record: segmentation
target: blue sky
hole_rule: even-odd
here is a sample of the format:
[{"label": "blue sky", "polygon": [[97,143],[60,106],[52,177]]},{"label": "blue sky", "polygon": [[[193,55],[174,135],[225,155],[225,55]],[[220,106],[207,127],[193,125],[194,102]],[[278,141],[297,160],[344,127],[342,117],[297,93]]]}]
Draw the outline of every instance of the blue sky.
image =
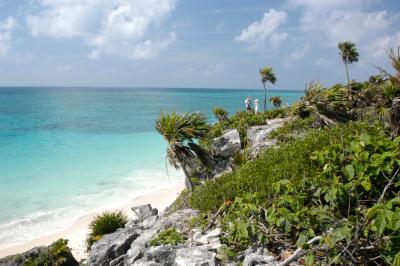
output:
[{"label": "blue sky", "polygon": [[302,89],[309,80],[321,81],[326,86],[345,80],[344,68],[338,54],[337,43],[346,39],[356,43],[360,53],[360,61],[350,67],[351,78],[364,79],[377,72],[375,65],[390,69],[384,49],[400,45],[400,0],[394,0],[189,0],[0,0],[0,86],[95,86],[237,88],[260,88],[258,69],[262,66],[272,66],[278,78],[275,89]]}]

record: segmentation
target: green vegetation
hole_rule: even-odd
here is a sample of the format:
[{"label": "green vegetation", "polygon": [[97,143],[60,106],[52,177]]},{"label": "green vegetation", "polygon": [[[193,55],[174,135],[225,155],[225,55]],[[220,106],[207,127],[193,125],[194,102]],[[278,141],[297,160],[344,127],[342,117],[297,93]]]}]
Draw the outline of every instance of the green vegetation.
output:
[{"label": "green vegetation", "polygon": [[339,42],[338,47],[340,51],[340,55],[345,66],[346,71],[347,83],[349,86],[350,82],[348,70],[348,65],[358,61],[359,54],[354,43],[347,41],[343,42]]},{"label": "green vegetation", "polygon": [[167,229],[160,232],[150,243],[151,246],[167,245],[168,244],[173,246],[184,243],[186,239],[186,237],[182,234],[176,231],[176,228],[172,227]]},{"label": "green vegetation", "polygon": [[67,262],[71,259],[71,254],[69,249],[67,245],[69,240],[59,239],[52,244],[49,248],[44,250],[38,254],[35,258],[28,259],[27,261],[24,261],[22,265],[27,266],[59,266],[72,265]]},{"label": "green vegetation", "polygon": [[201,140],[205,138],[208,132],[209,128],[206,117],[202,114],[198,113],[188,114],[182,114],[173,113],[169,114],[160,114],[160,116],[156,122],[156,129],[164,138],[168,142],[167,153],[167,158],[169,163],[177,169],[182,169],[185,175],[185,183],[188,190],[193,190],[194,186],[193,182],[189,173],[189,169],[195,165],[195,160],[196,158],[202,161],[205,165],[209,165],[212,163],[204,150],[199,145],[195,143],[195,140]]},{"label": "green vegetation", "polygon": [[96,241],[100,240],[103,235],[108,234],[115,232],[119,228],[123,228],[128,221],[127,216],[121,211],[114,212],[110,212],[106,211],[101,214],[97,215],[92,221],[89,226],[90,232],[87,237],[86,242],[88,251]]},{"label": "green vegetation", "polygon": [[[278,258],[284,259],[283,251],[290,252],[295,250],[296,260],[302,257],[305,265],[400,265],[400,136],[400,48],[396,52],[392,49],[388,51],[389,58],[396,73],[392,74],[380,69],[381,73],[364,82],[349,81],[347,65],[357,61],[359,56],[354,44],[345,41],[339,45],[347,76],[348,85],[337,84],[328,88],[314,82],[309,83],[302,98],[289,108],[279,108],[278,100],[273,97],[269,100],[278,108],[260,114],[254,114],[243,111],[217,121],[201,139],[199,143],[205,151],[209,151],[213,138],[219,137],[227,129],[237,128],[244,149],[231,158],[235,169],[217,178],[205,181],[193,191],[183,193],[174,204],[174,208],[189,207],[199,210],[199,214],[189,222],[190,226],[203,230],[217,225],[222,231],[222,246],[217,256],[222,261],[239,260],[249,246],[264,246]],[[278,145],[264,150],[253,160],[247,153],[247,130],[250,126],[266,124],[266,119],[292,116],[282,127],[271,133],[268,137],[277,140]],[[268,81],[274,83],[276,79],[271,68],[260,70],[263,85]]]},{"label": "green vegetation", "polygon": [[281,106],[282,102],[281,98],[278,96],[274,96],[269,99],[270,103],[272,103],[273,104],[275,108],[279,108]]},{"label": "green vegetation", "polygon": [[223,109],[219,107],[215,107],[213,108],[213,112],[215,116],[215,117],[219,123],[221,123],[228,120],[227,115],[228,117],[228,112]]},{"label": "green vegetation", "polygon": [[260,74],[261,81],[263,85],[264,89],[264,93],[263,110],[265,113],[266,109],[266,103],[267,99],[266,92],[266,84],[269,82],[274,85],[277,79],[271,67],[263,67],[265,68],[261,68],[259,72]]}]

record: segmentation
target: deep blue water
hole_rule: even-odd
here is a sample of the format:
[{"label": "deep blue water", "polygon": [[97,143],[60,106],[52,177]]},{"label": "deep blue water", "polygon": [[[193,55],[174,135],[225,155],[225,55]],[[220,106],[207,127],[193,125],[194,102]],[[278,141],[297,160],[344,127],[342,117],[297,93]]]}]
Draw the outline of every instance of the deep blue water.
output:
[{"label": "deep blue water", "polygon": [[[164,185],[181,180],[181,174],[169,169],[169,179],[166,174],[165,163],[165,153],[166,145],[160,136],[154,131],[154,122],[161,111],[191,112],[196,111],[205,112],[213,122],[211,109],[219,105],[231,113],[244,108],[244,100],[247,95],[257,98],[262,102],[263,90],[170,89],[80,88],[0,88],[0,249],[30,240],[49,232],[59,230],[76,220],[80,216],[96,208],[127,199],[156,185]],[[280,95],[284,103],[291,103],[301,97],[302,92],[286,91],[269,91],[267,96]]]}]

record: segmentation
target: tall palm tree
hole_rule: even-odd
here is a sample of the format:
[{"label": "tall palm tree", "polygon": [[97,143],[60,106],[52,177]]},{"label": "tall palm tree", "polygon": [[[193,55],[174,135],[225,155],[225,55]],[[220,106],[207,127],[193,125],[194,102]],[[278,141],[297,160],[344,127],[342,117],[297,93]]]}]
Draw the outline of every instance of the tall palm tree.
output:
[{"label": "tall palm tree", "polygon": [[348,69],[348,65],[358,61],[359,54],[354,43],[347,41],[343,42],[339,42],[338,47],[340,51],[339,53],[345,66],[347,79],[347,83],[349,86],[350,82]]},{"label": "tall palm tree", "polygon": [[274,96],[269,99],[270,103],[272,103],[273,104],[275,108],[279,108],[281,105],[282,101],[280,97],[278,96]]},{"label": "tall palm tree", "polygon": [[200,159],[203,163],[207,164],[207,154],[200,146],[195,143],[195,141],[205,138],[208,132],[209,127],[208,126],[206,117],[200,113],[192,113],[178,114],[174,112],[167,114],[161,113],[156,122],[156,129],[164,138],[168,142],[167,153],[167,159],[171,165],[178,169],[182,169],[185,175],[185,182],[186,186],[189,190],[193,190],[194,186],[193,182],[189,173],[189,169],[194,166],[196,158]]},{"label": "tall palm tree", "polygon": [[260,75],[261,79],[264,89],[264,113],[266,110],[266,103],[267,99],[266,94],[266,83],[269,82],[274,85],[277,79],[271,67],[265,67],[260,69]]}]

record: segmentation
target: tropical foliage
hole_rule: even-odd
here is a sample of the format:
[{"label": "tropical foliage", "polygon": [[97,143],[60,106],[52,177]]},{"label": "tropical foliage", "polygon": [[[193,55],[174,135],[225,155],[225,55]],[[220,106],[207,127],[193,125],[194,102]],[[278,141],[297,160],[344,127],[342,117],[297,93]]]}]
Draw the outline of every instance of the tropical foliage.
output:
[{"label": "tropical foliage", "polygon": [[338,47],[340,51],[340,55],[343,62],[345,66],[346,71],[347,83],[349,86],[350,82],[348,70],[348,65],[358,61],[359,54],[354,43],[347,41],[343,42],[339,42]]},{"label": "tropical foliage", "polygon": [[162,112],[156,122],[156,129],[164,138],[168,142],[167,153],[167,159],[169,163],[177,169],[182,169],[186,177],[185,182],[188,189],[193,191],[194,185],[190,175],[189,170],[195,163],[195,159],[197,158],[201,160],[203,164],[208,165],[212,164],[212,162],[207,154],[196,142],[205,138],[208,132],[209,128],[206,117],[200,113],[191,113],[179,114],[175,113],[163,114]]},{"label": "tropical foliage", "polygon": [[265,113],[266,109],[266,103],[267,99],[266,92],[266,84],[269,82],[274,85],[277,79],[271,67],[263,67],[265,68],[261,68],[259,72],[260,74],[261,81],[263,85],[264,89],[264,102],[263,100],[264,108],[263,110]]},{"label": "tropical foliage", "polygon": [[71,259],[70,250],[67,245],[69,241],[64,239],[59,239],[50,245],[49,248],[42,250],[33,258],[28,259],[27,261],[23,261],[22,264],[18,264],[16,265],[33,266],[63,266],[72,265],[67,262]]},{"label": "tropical foliage", "polygon": [[171,227],[160,232],[150,243],[151,246],[167,245],[168,244],[174,246],[185,242],[186,238],[184,235],[176,231],[176,228],[172,227]]},{"label": "tropical foliage", "polygon": [[102,238],[103,235],[108,234],[115,232],[119,228],[123,228],[128,221],[127,216],[122,211],[110,212],[106,211],[94,217],[94,218],[89,225],[89,233],[87,237],[86,242],[88,251],[94,243]]},{"label": "tropical foliage", "polygon": [[218,107],[214,107],[212,111],[213,111],[214,115],[218,122],[219,121],[221,123],[228,120],[228,112],[223,109],[224,108]]},{"label": "tropical foliage", "polygon": [[274,96],[269,99],[270,103],[272,103],[273,104],[275,108],[279,108],[281,106],[282,102],[281,98],[278,96]]}]

